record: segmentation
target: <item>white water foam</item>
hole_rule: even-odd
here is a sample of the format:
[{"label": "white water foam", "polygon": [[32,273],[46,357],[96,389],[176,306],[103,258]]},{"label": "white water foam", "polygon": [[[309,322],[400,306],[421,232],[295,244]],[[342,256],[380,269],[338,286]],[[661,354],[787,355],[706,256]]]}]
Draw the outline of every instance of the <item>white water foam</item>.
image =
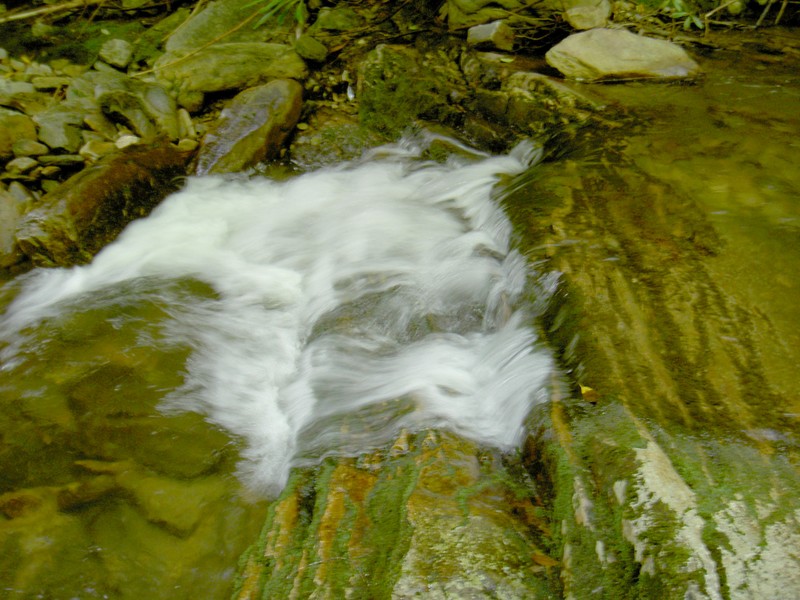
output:
[{"label": "white water foam", "polygon": [[[93,303],[131,303],[122,296],[143,281],[142,295],[158,295],[170,314],[160,344],[191,346],[184,385],[167,396],[166,409],[198,411],[246,442],[240,474],[251,488],[269,494],[281,489],[293,464],[305,464],[331,454],[351,454],[386,443],[400,428],[445,427],[483,443],[510,450],[521,442],[525,418],[534,403],[544,400],[545,381],[552,370],[550,355],[538,346],[524,310],[518,308],[529,271],[524,259],[510,247],[511,225],[491,196],[500,175],[522,172],[532,162],[532,146],[520,146],[508,156],[439,164],[421,161],[409,144],[385,147],[368,159],[278,182],[260,178],[235,181],[217,177],[192,178],[184,189],[165,200],[149,217],[133,223],[89,265],[66,269],[39,269],[24,278],[22,288],[0,323],[5,369],[21,364],[40,323]],[[175,281],[200,280],[213,288],[214,294],[176,293]]]}]

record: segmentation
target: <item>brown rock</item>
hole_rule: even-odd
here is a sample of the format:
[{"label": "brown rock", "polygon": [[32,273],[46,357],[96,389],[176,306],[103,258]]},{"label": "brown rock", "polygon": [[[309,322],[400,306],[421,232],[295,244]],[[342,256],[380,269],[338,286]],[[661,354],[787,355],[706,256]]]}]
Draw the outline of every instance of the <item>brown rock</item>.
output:
[{"label": "brown rock", "polygon": [[155,143],[106,156],[94,165],[83,170],[43,197],[40,207],[30,212],[23,218],[16,235],[18,246],[39,266],[64,266],[88,262],[94,254],[115,238],[128,222],[146,215],[164,197],[176,189],[179,177],[185,174],[185,168],[191,156],[165,143]]}]

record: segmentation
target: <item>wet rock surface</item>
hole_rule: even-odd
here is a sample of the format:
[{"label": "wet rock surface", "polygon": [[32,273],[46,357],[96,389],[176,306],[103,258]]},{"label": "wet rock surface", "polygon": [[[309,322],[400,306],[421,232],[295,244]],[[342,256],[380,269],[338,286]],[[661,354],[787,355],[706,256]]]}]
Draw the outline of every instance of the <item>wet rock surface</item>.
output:
[{"label": "wet rock surface", "polygon": [[168,144],[149,147],[137,146],[128,150],[106,156],[91,167],[82,171],[42,198],[39,206],[25,215],[17,227],[16,238],[18,246],[37,266],[65,266],[88,262],[95,253],[115,238],[130,221],[146,215],[165,196],[179,187],[191,154],[180,151]]},{"label": "wet rock surface", "polygon": [[197,174],[238,172],[262,162],[276,157],[283,146],[283,142],[296,125],[300,115],[302,100],[302,86],[294,80],[279,79],[258,87],[253,87],[239,94],[223,109],[213,129],[204,138],[202,147],[198,155],[196,170]]},{"label": "wet rock surface", "polygon": [[646,79],[673,79],[690,78],[699,74],[699,66],[681,47],[670,42],[637,35],[625,30],[598,28],[585,32],[573,34],[548,51],[546,55],[548,63],[569,78],[585,81]]}]

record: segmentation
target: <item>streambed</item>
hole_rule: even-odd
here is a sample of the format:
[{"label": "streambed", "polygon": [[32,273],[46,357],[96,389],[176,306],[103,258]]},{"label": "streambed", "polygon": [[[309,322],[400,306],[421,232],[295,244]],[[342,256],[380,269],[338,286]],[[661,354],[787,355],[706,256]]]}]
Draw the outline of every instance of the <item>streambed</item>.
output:
[{"label": "streambed", "polygon": [[[563,320],[547,322],[549,339],[571,379],[592,386],[605,400],[622,400],[630,410],[666,428],[687,426],[690,433],[742,437],[794,469],[800,401],[793,381],[800,350],[797,330],[800,262],[800,173],[795,164],[800,99],[796,61],[778,62],[754,50],[751,64],[724,54],[704,60],[707,77],[695,85],[635,84],[579,87],[586,94],[627,106],[633,118],[619,131],[596,145],[539,165],[516,181],[523,185],[503,201],[517,234],[516,245],[531,261],[560,272],[578,302],[567,298]],[[119,308],[90,307],[49,333],[57,343],[30,347],[28,368],[2,370],[2,504],[0,581],[10,597],[228,597],[238,555],[258,536],[266,504],[252,501],[233,472],[244,444],[193,413],[165,416],[156,406],[182,382],[188,351],[180,346],[155,355],[141,344],[170,310],[158,297],[123,309],[125,320],[143,324],[128,340],[119,332]],[[214,297],[204,285],[182,282],[172,293]],[[17,292],[12,281],[3,290],[6,306]]]}]

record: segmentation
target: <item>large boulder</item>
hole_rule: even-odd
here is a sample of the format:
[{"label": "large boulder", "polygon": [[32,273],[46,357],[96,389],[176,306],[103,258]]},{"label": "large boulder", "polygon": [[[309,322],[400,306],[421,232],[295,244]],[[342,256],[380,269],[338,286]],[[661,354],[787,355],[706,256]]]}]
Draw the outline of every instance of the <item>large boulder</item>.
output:
[{"label": "large boulder", "polygon": [[699,66],[681,47],[671,42],[639,36],[626,30],[598,28],[571,35],[548,51],[546,57],[548,64],[560,71],[567,78],[586,81],[645,79],[670,79],[689,78],[699,74]]},{"label": "large boulder", "polygon": [[294,80],[281,79],[272,81],[264,85],[246,90],[237,95],[221,113],[213,130],[205,136],[197,161],[197,174],[236,172],[277,155],[286,137],[294,128],[299,118],[302,104],[302,86]]},{"label": "large boulder", "polygon": [[78,173],[41,199],[40,205],[22,218],[16,233],[17,245],[38,266],[68,266],[89,261],[93,255],[116,237],[128,222],[148,214],[157,203],[178,187],[191,155],[177,150],[174,146],[162,143],[145,146],[135,146],[125,151],[104,157],[94,165]]},{"label": "large boulder", "polygon": [[194,92],[204,93],[247,88],[262,84],[272,79],[283,78],[303,79],[308,73],[305,63],[291,46],[272,43],[236,42],[216,44],[188,54],[165,53],[155,64],[156,75],[159,80],[172,87],[179,93]]}]

